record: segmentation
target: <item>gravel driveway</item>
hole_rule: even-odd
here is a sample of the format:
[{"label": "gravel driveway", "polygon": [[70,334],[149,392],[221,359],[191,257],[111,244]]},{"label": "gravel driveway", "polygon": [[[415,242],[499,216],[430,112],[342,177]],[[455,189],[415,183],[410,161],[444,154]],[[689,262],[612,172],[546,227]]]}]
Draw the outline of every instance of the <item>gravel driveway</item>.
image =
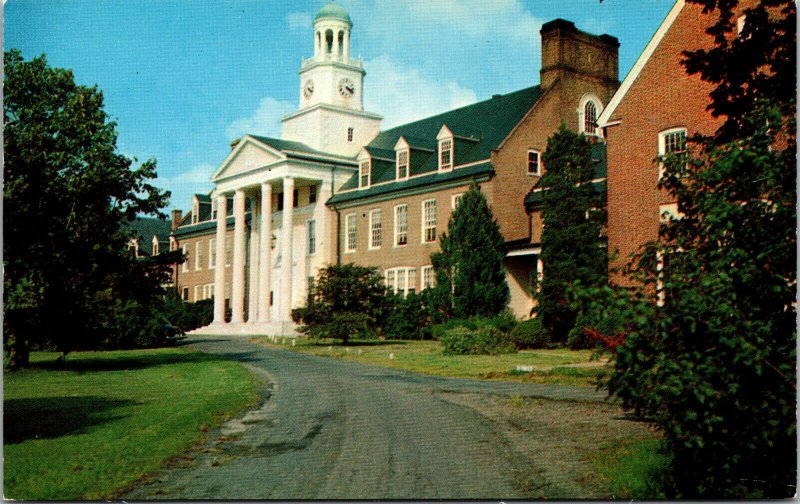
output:
[{"label": "gravel driveway", "polygon": [[222,355],[245,364],[268,380],[262,388],[263,405],[209,435],[208,442],[126,495],[124,499],[227,499],[424,499],[593,498],[606,496],[585,459],[599,445],[646,432],[643,425],[623,419],[619,407],[604,402],[604,394],[590,388],[441,378],[257,346],[242,339],[208,337],[191,339],[190,348]]}]

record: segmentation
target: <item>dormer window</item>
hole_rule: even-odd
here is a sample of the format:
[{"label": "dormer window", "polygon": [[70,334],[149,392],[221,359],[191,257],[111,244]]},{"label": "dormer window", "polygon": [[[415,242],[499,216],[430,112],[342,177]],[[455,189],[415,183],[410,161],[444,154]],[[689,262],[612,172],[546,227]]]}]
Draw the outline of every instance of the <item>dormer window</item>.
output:
[{"label": "dormer window", "polygon": [[195,196],[192,206],[192,211],[191,224],[197,224],[199,221],[199,202]]},{"label": "dormer window", "polygon": [[397,179],[404,179],[408,177],[409,173],[409,150],[405,149],[397,152]]},{"label": "dormer window", "polygon": [[369,187],[370,179],[370,159],[365,159],[360,162],[359,173],[359,188],[365,188]]},{"label": "dormer window", "polygon": [[453,165],[452,159],[453,149],[453,142],[452,138],[450,139],[445,139],[440,141],[439,146],[439,170],[444,171],[452,169]]},{"label": "dormer window", "polygon": [[213,197],[211,201],[211,214],[210,219],[212,220],[216,220],[217,206],[217,198]]},{"label": "dormer window", "polygon": [[158,240],[156,236],[154,236],[152,242],[153,255],[159,255],[160,251],[159,248],[159,244]]}]

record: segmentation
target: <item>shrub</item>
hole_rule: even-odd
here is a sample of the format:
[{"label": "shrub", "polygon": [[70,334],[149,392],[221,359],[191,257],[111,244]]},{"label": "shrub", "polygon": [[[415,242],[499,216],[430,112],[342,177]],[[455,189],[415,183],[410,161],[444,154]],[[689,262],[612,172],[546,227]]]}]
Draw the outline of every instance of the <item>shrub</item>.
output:
[{"label": "shrub", "polygon": [[552,343],[550,333],[543,325],[539,317],[522,321],[517,324],[509,334],[509,338],[515,345],[519,349],[539,349],[549,347]]},{"label": "shrub", "polygon": [[447,355],[471,355],[486,354],[495,355],[505,353],[511,353],[515,351],[514,347],[500,330],[490,326],[486,326],[473,330],[464,327],[456,327],[446,332],[441,340],[444,348],[443,353]]},{"label": "shrub", "polygon": [[456,328],[464,328],[472,331],[476,330],[478,326],[473,319],[453,319],[446,322],[432,326],[431,331],[432,338],[438,340],[442,340],[447,332]]},{"label": "shrub", "polygon": [[504,333],[508,333],[514,329],[517,326],[518,322],[512,311],[506,308],[500,315],[490,318],[485,318],[475,317],[473,318],[478,326],[490,326],[495,328]]},{"label": "shrub", "polygon": [[390,339],[415,339],[419,340],[431,338],[430,317],[429,309],[424,296],[411,293],[405,298],[398,296],[390,296],[388,304],[392,307],[384,325],[384,335]]}]

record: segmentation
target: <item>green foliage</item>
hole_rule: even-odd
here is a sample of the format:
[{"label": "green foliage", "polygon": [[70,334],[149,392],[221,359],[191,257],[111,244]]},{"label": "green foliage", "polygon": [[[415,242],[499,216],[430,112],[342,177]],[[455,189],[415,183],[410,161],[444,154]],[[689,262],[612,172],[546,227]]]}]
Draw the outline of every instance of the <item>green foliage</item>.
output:
[{"label": "green foliage", "polygon": [[343,265],[331,265],[321,269],[318,278],[311,287],[306,306],[292,310],[292,319],[301,325],[299,331],[315,339],[326,338],[340,339],[345,344],[352,338],[362,338],[375,335],[385,319],[389,308],[382,279],[376,268],[345,264]]},{"label": "green foliage", "polygon": [[493,327],[504,333],[508,333],[514,329],[517,325],[518,321],[513,313],[510,309],[506,309],[497,316],[489,318],[474,317],[474,318],[479,326],[483,326],[485,325]]},{"label": "green foliage", "polygon": [[519,322],[509,334],[509,339],[515,344],[518,349],[537,349],[548,348],[551,344],[551,337],[549,333],[542,323],[540,318],[537,317]]},{"label": "green foliage", "polygon": [[426,290],[420,295],[411,293],[406,297],[391,295],[389,301],[391,308],[383,329],[387,339],[410,339],[419,340],[431,338],[430,313],[430,307]]},{"label": "green foliage", "polygon": [[473,330],[463,327],[457,327],[445,332],[441,340],[443,347],[443,353],[446,355],[496,355],[506,353],[513,353],[515,349],[514,345],[509,342],[505,334],[501,331],[491,326],[486,325]]},{"label": "green foliage", "polygon": [[537,313],[555,341],[563,342],[575,324],[578,313],[567,299],[567,292],[570,286],[577,282],[591,287],[606,284],[608,259],[606,248],[601,246],[599,239],[606,222],[605,193],[596,193],[590,181],[595,177],[595,162],[592,158],[592,143],[583,135],[572,132],[563,126],[549,138],[543,161],[547,169],[541,180],[543,190],[542,217],[544,227],[542,233],[542,260],[545,271],[536,293],[537,301]]},{"label": "green foliage", "polygon": [[472,331],[477,329],[478,327],[474,319],[452,319],[445,322],[432,326],[431,331],[433,339],[441,341],[444,337],[446,333],[455,328],[464,328]]},{"label": "green foliage", "polygon": [[4,341],[10,369],[26,366],[31,345],[53,347],[65,353],[78,348],[95,348],[114,336],[110,333],[120,325],[113,315],[119,304],[130,315],[145,311],[157,295],[170,267],[155,260],[137,261],[124,249],[131,233],[124,225],[139,214],[158,214],[169,196],[149,183],[156,176],[155,161],[148,161],[135,168],[132,160],[117,153],[115,124],[103,110],[103,95],[95,88],[76,85],[71,71],[49,67],[43,55],[26,63],[19,51],[13,50],[4,54],[4,241]]},{"label": "green foliage", "polygon": [[485,197],[474,182],[453,212],[448,225],[448,233],[442,233],[440,240],[441,251],[430,255],[435,271],[437,282],[433,295],[436,305],[445,320],[453,317],[464,318],[476,315],[490,317],[499,314],[506,306],[510,298],[510,292],[505,279],[503,246],[504,242]]}]

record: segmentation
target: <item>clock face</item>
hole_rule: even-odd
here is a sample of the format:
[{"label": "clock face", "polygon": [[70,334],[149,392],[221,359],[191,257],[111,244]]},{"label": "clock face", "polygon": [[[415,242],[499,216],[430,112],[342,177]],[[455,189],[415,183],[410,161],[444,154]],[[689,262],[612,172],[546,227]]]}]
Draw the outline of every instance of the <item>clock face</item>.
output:
[{"label": "clock face", "polygon": [[348,78],[342,78],[339,82],[339,87],[338,85],[339,92],[343,97],[348,98],[354,95],[355,89],[355,84]]},{"label": "clock face", "polygon": [[314,84],[313,80],[310,79],[306,81],[304,85],[303,92],[306,98],[310,97],[313,94],[314,90]]}]

